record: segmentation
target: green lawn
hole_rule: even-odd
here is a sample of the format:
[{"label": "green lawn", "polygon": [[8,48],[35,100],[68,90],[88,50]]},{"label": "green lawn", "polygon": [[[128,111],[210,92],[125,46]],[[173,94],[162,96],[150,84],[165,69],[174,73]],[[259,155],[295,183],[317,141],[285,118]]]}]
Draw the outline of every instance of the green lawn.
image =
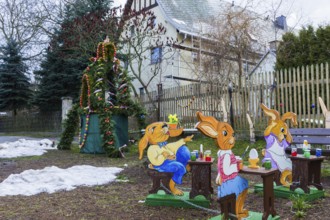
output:
[{"label": "green lawn", "polygon": [[[255,148],[258,152],[259,153],[259,157],[262,158],[261,150],[265,148],[265,141],[263,140],[259,140],[255,143],[250,143],[250,141],[244,140],[236,140],[235,146],[232,149],[232,150],[236,156],[242,156],[243,153],[247,147],[249,145],[249,149],[245,156],[245,161],[247,160],[249,152],[252,148]],[[199,150],[200,148],[200,144],[203,144],[203,150],[211,150],[212,157],[217,158],[217,153],[219,149],[214,140],[210,138],[202,136],[197,136],[199,137],[194,138],[192,142],[188,142],[187,145],[190,150]]]}]

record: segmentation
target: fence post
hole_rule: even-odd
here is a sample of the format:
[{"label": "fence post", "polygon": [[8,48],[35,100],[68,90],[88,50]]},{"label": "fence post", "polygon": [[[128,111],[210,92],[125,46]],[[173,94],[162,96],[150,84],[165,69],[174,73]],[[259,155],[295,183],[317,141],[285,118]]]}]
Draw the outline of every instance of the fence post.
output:
[{"label": "fence post", "polygon": [[229,98],[230,106],[230,122],[233,129],[234,129],[234,122],[233,111],[232,98],[233,86],[231,80],[228,85]]},{"label": "fence post", "polygon": [[224,122],[228,122],[228,117],[225,105],[224,99],[222,97],[221,101],[221,105],[223,112],[223,118],[224,116],[223,120]]},{"label": "fence post", "polygon": [[157,109],[158,107],[157,112],[157,120],[160,121],[161,121],[160,113],[161,115],[160,106],[161,102],[162,90],[162,84],[160,83],[161,84],[157,84],[158,92],[157,97],[158,105]]}]

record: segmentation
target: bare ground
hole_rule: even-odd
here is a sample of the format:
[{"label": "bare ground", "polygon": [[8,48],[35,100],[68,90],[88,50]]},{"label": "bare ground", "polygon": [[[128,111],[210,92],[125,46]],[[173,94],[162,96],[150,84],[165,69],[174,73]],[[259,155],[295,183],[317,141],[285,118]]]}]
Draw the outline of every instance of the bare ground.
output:
[{"label": "bare ground", "polygon": [[[0,160],[0,181],[6,179],[10,174],[19,173],[28,169],[42,169],[48,166],[56,166],[61,168],[65,168],[77,165],[110,166],[122,167],[125,170],[119,174],[120,179],[128,179],[128,182],[113,182],[106,185],[90,187],[80,187],[71,191],[64,191],[51,194],[42,193],[34,196],[8,196],[0,198],[0,219],[49,219],[53,220],[60,219],[114,219],[129,220],[134,219],[138,220],[151,219],[206,219],[218,215],[205,210],[198,209],[163,207],[150,207],[140,202],[145,200],[152,183],[146,173],[146,169],[143,161],[139,161],[137,153],[125,153],[126,158],[116,159],[108,158],[104,155],[86,155],[71,151],[61,151],[53,150],[39,157],[33,157],[9,160],[5,159]],[[328,197],[320,199],[311,203],[313,208],[308,209],[305,219],[330,219],[330,198]],[[253,184],[262,182],[258,177],[244,176],[249,180],[250,190],[246,203],[246,207],[251,210],[261,212],[263,211],[263,202],[262,195],[253,193]],[[287,199],[275,198],[275,208],[281,219],[295,219],[295,214],[291,209],[292,203]],[[330,178],[323,178],[322,181],[326,191],[326,195],[330,193]],[[190,187],[190,173],[184,177],[184,183],[180,186],[186,189]],[[211,204],[211,209],[221,211],[216,201],[216,193]],[[212,168],[212,179],[216,178],[216,165],[214,164]],[[213,180],[213,187],[216,192],[216,187]],[[123,166],[127,163],[127,167]]]}]

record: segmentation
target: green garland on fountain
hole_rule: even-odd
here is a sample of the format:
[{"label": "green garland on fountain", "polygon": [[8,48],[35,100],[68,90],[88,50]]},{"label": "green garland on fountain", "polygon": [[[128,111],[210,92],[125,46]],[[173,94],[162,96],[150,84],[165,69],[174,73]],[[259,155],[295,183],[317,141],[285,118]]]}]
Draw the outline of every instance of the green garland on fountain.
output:
[{"label": "green garland on fountain", "polygon": [[[103,143],[103,148],[108,156],[115,157],[120,156],[119,150],[115,148],[114,125],[111,119],[114,114],[119,114],[127,116],[135,115],[137,118],[139,123],[139,127],[143,128],[145,124],[144,118],[146,113],[144,109],[139,103],[135,102],[131,99],[130,92],[131,80],[128,75],[127,71],[123,71],[120,65],[120,61],[116,57],[116,48],[114,44],[106,39],[105,41],[98,44],[96,56],[90,59],[91,62],[83,72],[81,93],[79,107],[71,110],[69,114],[76,115],[86,115],[86,123],[81,127],[85,129],[84,136],[79,138],[79,147],[84,147],[85,142],[87,135],[90,114],[97,113],[99,118],[100,129]],[[69,141],[71,143],[72,130],[71,126],[76,126],[73,117],[69,117],[65,123],[66,127],[62,135],[61,141],[58,148],[61,149],[67,149]],[[66,141],[62,140],[62,138],[68,139]],[[104,94],[107,94],[107,100]]]},{"label": "green garland on fountain", "polygon": [[70,150],[70,147],[75,135],[77,131],[77,127],[79,126],[79,118],[78,111],[77,111],[79,106],[76,103],[76,106],[75,104],[69,112],[68,112],[66,120],[64,122],[65,132],[62,133],[60,141],[58,145],[58,149],[63,150]]}]

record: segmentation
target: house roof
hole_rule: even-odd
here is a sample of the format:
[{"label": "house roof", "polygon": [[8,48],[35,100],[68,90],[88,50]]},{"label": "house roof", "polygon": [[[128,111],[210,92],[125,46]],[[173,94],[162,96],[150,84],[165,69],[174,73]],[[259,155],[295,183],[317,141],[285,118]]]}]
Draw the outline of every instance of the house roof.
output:
[{"label": "house roof", "polygon": [[157,2],[169,22],[180,32],[189,34],[196,35],[201,32],[202,29],[208,27],[210,23],[210,18],[216,15],[226,3],[227,6],[231,4],[229,3],[217,0],[157,0]]},{"label": "house roof", "polygon": [[[211,28],[211,24],[210,19],[215,18],[220,15],[220,12],[228,9],[229,8],[240,10],[240,7],[228,2],[221,0],[156,0],[167,21],[173,25],[180,33],[188,34],[194,36],[199,36],[203,33],[206,33],[209,28]],[[273,21],[267,18],[258,20],[262,23],[263,31],[260,31],[259,42],[262,38],[262,44],[266,44],[276,38],[281,38],[281,35],[285,32],[282,30],[276,30],[277,35],[275,37],[275,29]],[[254,12],[250,11],[250,12],[255,14]]]}]

